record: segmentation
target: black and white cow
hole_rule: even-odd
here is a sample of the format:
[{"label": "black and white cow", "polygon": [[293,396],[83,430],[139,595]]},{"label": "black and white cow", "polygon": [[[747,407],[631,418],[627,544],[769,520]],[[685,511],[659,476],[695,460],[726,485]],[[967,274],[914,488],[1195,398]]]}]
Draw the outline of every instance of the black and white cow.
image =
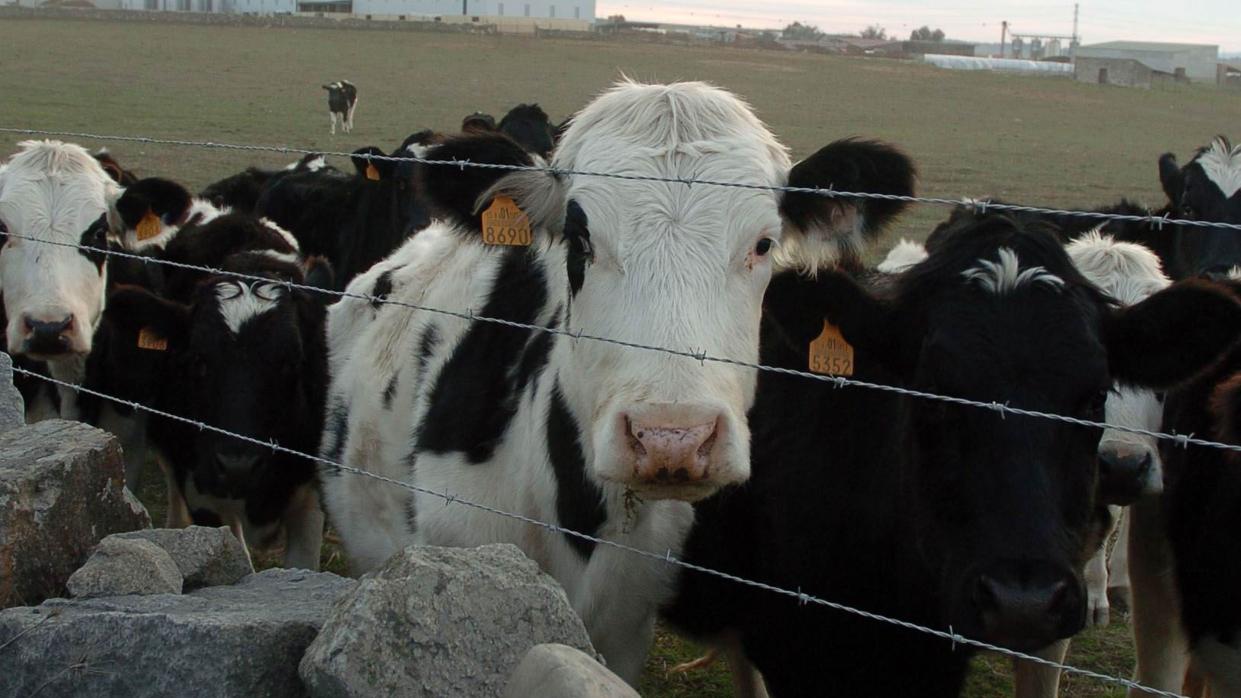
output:
[{"label": "black and white cow", "polygon": [[213,183],[209,185],[198,194],[199,198],[205,199],[218,208],[228,208],[235,211],[248,213],[254,211],[260,196],[264,190],[272,185],[276,179],[293,172],[319,172],[330,168],[324,156],[317,154],[308,154],[299,160],[280,170],[268,170],[252,167]]},{"label": "black and white cow", "polygon": [[519,104],[511,109],[499,122],[497,130],[511,138],[530,153],[545,158],[549,157],[555,145],[555,130],[544,110],[537,104]]},{"label": "black and white cow", "polygon": [[[762,373],[752,417],[752,480],[741,488],[701,502],[684,555],[692,562],[899,619],[1022,650],[1039,648],[1082,628],[1087,605],[1080,570],[1093,549],[1099,433],[1096,429],[854,387],[835,388],[794,376]],[[762,363],[806,370],[810,345],[830,321],[852,347],[854,378],[1100,421],[1114,380],[1136,385],[1169,385],[1210,362],[1241,326],[1241,303],[1215,288],[1192,282],[1126,308],[1116,307],[1074,268],[1053,231],[994,214],[961,221],[924,260],[897,278],[890,296],[875,297],[843,272],[819,272],[817,279],[788,273],[774,278],[764,303]],[[677,598],[663,609],[667,620],[685,632],[729,647],[732,658],[753,662],[773,696],[819,695],[825,685],[841,695],[957,696],[965,676],[971,650],[938,638],[691,572],[682,572]]]},{"label": "black and white cow", "polygon": [[97,150],[94,154],[95,157],[109,177],[122,186],[130,186],[138,181],[138,177],[131,171],[124,169],[111,153],[106,148]]},{"label": "black and white cow", "polygon": [[[94,332],[100,324],[108,281],[107,267],[101,255],[73,247],[77,245],[108,246],[108,227],[100,224],[110,202],[121,190],[96,158],[79,146],[55,141],[26,141],[0,170],[0,231],[7,233],[0,249],[0,292],[3,296],[6,350],[19,360],[44,361],[51,376],[64,382],[81,383],[85,375],[86,357],[92,352]],[[27,400],[35,418],[55,415],[77,420],[76,395],[67,389],[56,391],[55,409],[39,400]]]},{"label": "black and white cow", "polygon": [[[640,548],[677,552],[693,518],[690,502],[749,477],[750,434],[745,415],[753,399],[756,371],[490,323],[412,312],[408,307],[346,298],[331,308],[328,324],[331,377],[323,456],[347,465]],[[423,185],[440,218],[354,282],[350,292],[645,344],[686,349],[748,362],[756,359],[761,299],[772,271],[773,249],[799,238],[803,248],[849,249],[877,231],[895,209],[884,201],[854,209],[822,197],[672,183],[444,167],[423,170]],[[555,156],[554,166],[682,179],[692,177],[765,185],[856,186],[871,191],[910,193],[913,175],[910,160],[881,144],[848,141],[830,145],[793,168],[784,148],[736,95],[702,83],[650,85],[625,82],[604,93],[577,115]],[[465,546],[494,542],[514,542],[562,583],[609,667],[636,683],[653,630],[655,610],[670,590],[671,570],[614,549],[409,492],[379,481],[324,469],[324,501],[355,572],[365,572],[411,542]],[[463,137],[432,149],[429,158],[528,166],[533,158],[505,136]],[[530,245],[487,245],[483,236],[514,241],[525,236]]]},{"label": "black and white cow", "polygon": [[[1241,545],[1236,534],[1241,527],[1241,462],[1236,453],[1214,448],[1164,442],[1162,449],[1166,487],[1161,500],[1147,500],[1133,507],[1128,551],[1133,593],[1132,619],[1137,653],[1136,681],[1153,688],[1180,693],[1188,671],[1204,682],[1212,698],[1241,696],[1241,596]],[[1165,407],[1165,430],[1229,444],[1241,444],[1241,334],[1225,358],[1169,395]],[[1231,280],[1220,284],[1241,298],[1241,283]]]},{"label": "black and white cow", "polygon": [[[305,254],[323,256],[332,262],[338,287],[344,288],[351,279],[391,253],[406,239],[430,223],[428,210],[416,191],[415,176],[417,168],[414,163],[380,159],[367,159],[368,155],[386,155],[378,148],[371,146],[357,150],[353,158],[354,172],[351,176],[335,170],[315,172],[294,172],[279,178],[262,193],[255,208],[257,214],[268,218],[289,231],[298,239]],[[408,137],[389,157],[421,156],[438,135],[423,130]]]},{"label": "black and white cow", "polygon": [[353,128],[353,119],[358,100],[358,93],[356,87],[350,81],[340,80],[322,86],[328,93],[328,103],[331,127],[331,134],[335,136],[338,118],[341,123],[342,133],[350,133]]},{"label": "black and white cow", "polygon": [[[154,408],[252,438],[302,452],[314,452],[321,434],[326,383],[325,308],[328,295],[284,286],[284,281],[330,288],[330,266],[313,260],[305,276],[300,260],[278,236],[265,238],[273,245],[265,250],[261,244],[228,255],[217,267],[270,280],[261,281],[224,275],[203,275],[184,301],[171,300],[141,288],[123,287],[112,293],[106,315],[120,345],[130,349],[129,361],[109,367],[119,380],[146,382],[145,402]],[[286,535],[285,567],[318,569],[323,522],[313,461],[154,415],[148,424],[148,437],[170,471],[171,485],[178,494],[169,520],[180,524],[228,525],[242,542],[265,548],[275,543],[281,531]],[[231,231],[261,235],[262,231],[246,231],[237,216],[224,216],[203,227],[181,233],[173,245],[194,237],[204,260],[221,251],[219,240]]]}]

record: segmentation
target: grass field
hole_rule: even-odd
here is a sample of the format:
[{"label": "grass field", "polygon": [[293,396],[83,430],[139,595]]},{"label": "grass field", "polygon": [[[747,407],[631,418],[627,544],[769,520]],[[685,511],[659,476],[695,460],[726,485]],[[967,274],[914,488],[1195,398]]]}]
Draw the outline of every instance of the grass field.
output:
[{"label": "grass field", "polygon": [[[537,100],[558,122],[622,74],[645,80],[707,79],[745,96],[798,158],[839,137],[857,135],[885,139],[903,146],[919,162],[922,194],[949,197],[989,195],[1026,203],[1081,207],[1111,201],[1123,195],[1159,203],[1155,159],[1167,149],[1184,158],[1218,132],[1240,137],[1241,96],[1189,85],[1146,91],[1075,84],[1067,80],[942,71],[909,63],[768,52],[483,36],[29,20],[0,22],[0,126],[54,129],[344,150],[374,144],[392,150],[407,134],[425,127],[451,131],[469,111],[484,110],[499,116],[514,103]],[[122,162],[142,174],[169,176],[196,188],[252,164],[283,165],[290,157],[149,145],[108,144]],[[667,676],[667,667],[696,656],[696,649],[662,633],[649,662],[644,696],[727,696],[729,682],[719,667],[689,675]],[[1069,662],[1115,675],[1129,675],[1128,629],[1119,625],[1085,634],[1075,645]],[[356,82],[361,95],[354,134],[329,137],[322,83],[340,77]],[[971,698],[1011,693],[1006,661],[985,657],[979,661],[967,695]],[[912,211],[889,237],[923,237],[946,211],[924,206]],[[1097,682],[1069,678],[1062,696],[1123,696]],[[153,482],[141,495],[162,520],[161,485]],[[21,138],[0,134],[0,152],[9,153]],[[330,545],[324,553],[329,568],[340,569],[339,556]]]}]

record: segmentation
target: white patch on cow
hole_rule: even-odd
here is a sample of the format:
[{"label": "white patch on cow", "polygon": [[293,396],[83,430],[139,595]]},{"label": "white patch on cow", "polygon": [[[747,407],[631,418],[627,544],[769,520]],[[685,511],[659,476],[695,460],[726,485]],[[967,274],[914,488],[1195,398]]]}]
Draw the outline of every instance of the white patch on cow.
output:
[{"label": "white patch on cow", "polygon": [[90,352],[94,331],[102,316],[106,287],[106,274],[76,248],[88,228],[107,211],[107,202],[121,190],[92,155],[80,146],[54,141],[27,141],[19,144],[20,151],[9,160],[0,174],[0,220],[13,236],[6,239],[0,251],[0,289],[7,318],[6,336],[9,352],[22,355],[29,332],[24,319],[44,322],[71,322],[65,335],[69,353],[83,355]]},{"label": "white patch on cow", "polygon": [[284,229],[276,223],[265,217],[260,219],[261,224],[271,230],[278,234],[292,247],[294,251],[300,251],[300,246],[297,240],[291,233]]},{"label": "white patch on cow", "polygon": [[[159,234],[140,241],[136,230],[125,228],[121,231],[118,240],[125,250],[136,252],[155,249],[162,250],[175,238],[186,225],[203,225],[221,216],[231,213],[231,208],[226,206],[218,207],[205,199],[193,198],[182,223],[168,224],[161,220]],[[109,212],[109,217],[114,230],[124,227],[118,223],[121,219],[114,209],[115,200],[124,192],[118,192],[118,196],[109,203],[113,206]]]},{"label": "white patch on cow", "polygon": [[1202,168],[1207,177],[1218,186],[1225,198],[1231,198],[1241,187],[1241,145],[1230,148],[1228,142],[1221,138],[1217,138],[1195,160]]},{"label": "white patch on cow", "polygon": [[284,293],[284,289],[281,285],[271,282],[257,282],[227,281],[217,284],[215,289],[221,315],[231,332],[235,335],[239,334],[242,327],[245,323],[275,308]]},{"label": "white patch on cow", "polygon": [[983,290],[998,295],[1003,295],[1015,291],[1024,286],[1044,284],[1054,289],[1061,289],[1064,285],[1063,279],[1049,272],[1043,266],[1036,266],[1021,270],[1018,256],[1011,248],[1001,247],[998,252],[998,261],[980,259],[977,266],[962,272],[962,276],[969,282],[977,283]]},{"label": "white patch on cow", "polygon": [[924,246],[920,243],[902,238],[877,267],[877,271],[887,274],[899,274],[920,263],[926,259],[928,255]]}]

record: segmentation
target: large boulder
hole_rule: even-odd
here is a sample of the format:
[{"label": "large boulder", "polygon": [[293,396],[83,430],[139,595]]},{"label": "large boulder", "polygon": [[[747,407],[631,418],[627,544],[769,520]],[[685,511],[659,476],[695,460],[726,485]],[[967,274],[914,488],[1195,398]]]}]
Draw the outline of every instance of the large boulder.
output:
[{"label": "large boulder", "polygon": [[184,579],[184,590],[213,586],[230,585],[254,572],[253,566],[244,546],[227,527],[192,526],[182,529],[153,529],[117,534],[111,538],[148,541],[168,552]]},{"label": "large boulder", "polygon": [[21,394],[15,386],[13,380],[13,367],[12,358],[6,353],[0,352],[0,433],[7,432],[25,425],[25,413],[24,400]]},{"label": "large boulder", "polygon": [[639,694],[624,681],[590,656],[574,648],[556,644],[544,644],[532,648],[518,666],[510,679],[503,698],[639,698]]},{"label": "large boulder", "polygon": [[593,653],[585,628],[571,607],[563,590],[513,545],[491,545],[474,548],[411,547],[394,556],[384,567],[362,579],[355,592],[341,599],[301,663],[301,676],[315,698],[378,696],[501,696],[510,674],[533,645],[560,642]]},{"label": "large boulder", "polygon": [[101,539],[110,534],[150,527],[150,519],[145,509],[124,486],[124,470],[119,444],[112,435],[84,424],[57,420],[49,420],[0,434],[0,608],[38,603],[46,598],[63,594],[68,577],[81,566]]},{"label": "large boulder", "polygon": [[356,582],[330,574],[293,570],[271,570],[249,576],[234,586],[210,587],[182,595],[129,596],[75,600],[53,599],[35,608],[15,608],[0,612],[0,695],[41,695],[91,698],[161,696],[193,696],[197,698],[252,696],[275,698],[306,696],[306,691],[297,674],[298,663],[338,597],[352,589]]}]

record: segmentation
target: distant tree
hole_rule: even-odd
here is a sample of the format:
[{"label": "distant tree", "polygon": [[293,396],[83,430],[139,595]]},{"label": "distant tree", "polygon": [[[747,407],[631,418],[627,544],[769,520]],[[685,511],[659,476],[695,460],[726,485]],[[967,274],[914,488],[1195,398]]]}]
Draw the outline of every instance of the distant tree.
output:
[{"label": "distant tree", "polygon": [[910,41],[921,41],[942,42],[945,38],[945,33],[939,29],[932,30],[925,25],[911,32]]},{"label": "distant tree", "polygon": [[794,40],[805,40],[810,41],[817,40],[825,34],[816,26],[795,21],[791,24],[785,27],[782,34],[785,39]]},{"label": "distant tree", "polygon": [[869,26],[860,33],[861,38],[886,40],[888,38],[886,29],[877,24]]}]

